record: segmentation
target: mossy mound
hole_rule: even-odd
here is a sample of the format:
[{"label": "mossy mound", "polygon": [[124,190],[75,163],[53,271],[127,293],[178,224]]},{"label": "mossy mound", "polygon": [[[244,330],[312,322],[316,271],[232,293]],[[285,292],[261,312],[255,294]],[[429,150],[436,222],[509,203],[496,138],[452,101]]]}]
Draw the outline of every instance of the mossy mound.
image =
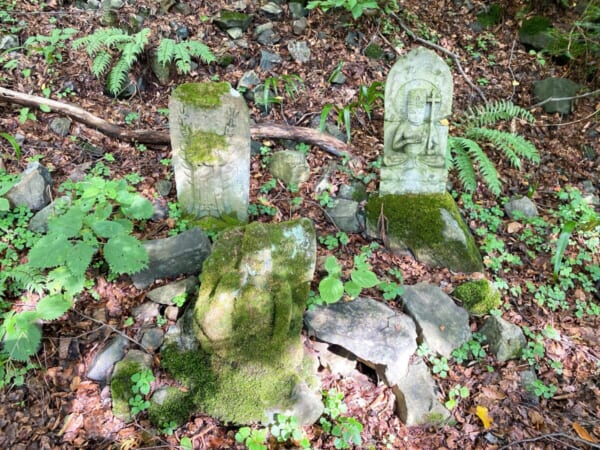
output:
[{"label": "mossy mound", "polygon": [[473,314],[478,315],[483,315],[487,314],[493,309],[498,308],[501,304],[501,297],[500,293],[491,282],[485,279],[469,281],[460,285],[454,290],[453,295],[462,302],[464,307]]},{"label": "mossy mound", "polygon": [[417,260],[434,267],[446,267],[454,271],[469,273],[483,270],[481,257],[471,234],[461,217],[455,202],[447,192],[443,194],[412,194],[372,196],[366,204],[367,227],[370,235],[383,239],[387,247],[395,253],[403,254],[409,251]]},{"label": "mossy mound", "polygon": [[227,82],[207,82],[205,83],[185,83],[178,86],[173,92],[173,97],[182,102],[205,109],[210,109],[218,107],[221,103],[221,97],[226,94],[230,94],[231,88]]}]

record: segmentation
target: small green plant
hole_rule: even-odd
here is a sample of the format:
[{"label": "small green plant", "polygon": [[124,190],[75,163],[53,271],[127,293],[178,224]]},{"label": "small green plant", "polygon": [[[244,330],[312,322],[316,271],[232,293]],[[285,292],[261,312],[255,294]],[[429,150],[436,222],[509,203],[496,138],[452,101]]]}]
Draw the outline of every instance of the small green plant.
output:
[{"label": "small green plant", "polygon": [[24,107],[19,110],[19,122],[24,123],[28,121],[26,120],[37,121],[37,118],[34,112],[31,111],[29,107]]},{"label": "small green plant", "polygon": [[135,122],[139,120],[139,114],[136,112],[129,112],[125,117],[125,123],[128,125],[130,125]]},{"label": "small green plant", "polygon": [[256,203],[252,203],[248,205],[248,214],[251,216],[255,216],[264,215],[273,217],[277,214],[279,210],[274,206],[264,197],[258,197]]},{"label": "small green plant", "polygon": [[78,30],[71,28],[60,29],[56,28],[48,36],[40,35],[30,36],[24,43],[24,47],[37,52],[42,53],[47,64],[50,65],[56,62],[62,62],[62,51],[65,47],[66,41],[70,39]]},{"label": "small green plant", "polygon": [[161,433],[162,433],[169,436],[173,435],[175,431],[178,427],[178,425],[176,421],[169,421],[169,422],[162,424],[160,428]]},{"label": "small green plant", "polygon": [[336,449],[345,449],[352,448],[353,445],[360,446],[362,443],[361,433],[363,429],[363,425],[353,417],[341,416],[347,411],[347,407],[343,402],[343,394],[331,388],[329,391],[323,392],[324,408],[323,417],[319,420],[324,431],[331,434],[334,438],[333,444]]},{"label": "small green plant", "polygon": [[449,368],[448,361],[446,357],[440,356],[442,357],[430,357],[430,361],[432,364],[432,372],[438,375],[442,378],[446,378],[448,376]]},{"label": "small green plant", "polygon": [[324,190],[321,192],[316,194],[316,198],[320,205],[324,207],[329,208],[333,206],[333,199],[329,190]]},{"label": "small green plant", "polygon": [[365,10],[378,10],[379,6],[378,2],[373,0],[313,0],[308,2],[307,9],[312,9],[319,8],[326,13],[329,9],[336,8],[343,8],[352,14],[353,19],[356,20],[362,16],[365,12]]},{"label": "small green plant", "polygon": [[174,61],[179,71],[183,74],[188,74],[191,70],[191,58],[194,57],[200,58],[206,64],[216,61],[216,57],[209,48],[204,43],[194,40],[187,40],[179,42],[164,37],[160,42],[157,52],[157,56],[159,64],[166,66],[170,64]]},{"label": "small green plant", "polygon": [[546,65],[546,61],[544,57],[544,51],[537,51],[532,49],[530,50],[529,51],[529,55],[534,56],[536,59],[538,65],[542,67]]},{"label": "small green plant", "polygon": [[283,100],[282,92],[279,86],[283,85],[283,90],[292,100],[304,87],[304,82],[300,76],[295,74],[285,74],[281,75],[268,77],[262,85],[262,95],[256,100],[258,104],[263,106],[266,110],[272,104],[280,104]]},{"label": "small green plant", "polygon": [[193,445],[192,440],[188,437],[186,436],[181,438],[179,443],[181,448],[184,450],[193,450]]},{"label": "small green plant", "polygon": [[527,390],[532,391],[536,396],[546,398],[544,399],[549,399],[553,398],[557,391],[557,386],[551,384],[547,385],[541,380],[537,379],[527,386]]},{"label": "small green plant", "polygon": [[457,384],[449,391],[448,395],[448,399],[445,403],[446,408],[451,410],[455,408],[458,403],[459,399],[466,399],[470,394],[468,387]]},{"label": "small green plant", "polygon": [[267,450],[266,439],[267,441],[267,429],[254,429],[247,427],[241,427],[235,435],[236,442],[245,444],[248,450]]},{"label": "small green plant", "polygon": [[[17,159],[20,161],[21,157],[21,148],[14,136],[5,132],[0,132],[0,137],[4,138],[11,146]],[[4,192],[0,192],[0,196],[4,194]],[[2,201],[1,199],[0,202]]]},{"label": "small green plant", "polygon": [[348,235],[344,232],[338,232],[334,235],[330,234],[324,237],[320,236],[318,240],[322,244],[329,250],[333,250],[337,248],[341,245],[346,245],[349,243],[349,239]]},{"label": "small green plant", "polygon": [[345,293],[351,298],[356,298],[363,289],[374,287],[379,283],[377,276],[371,271],[371,267],[367,262],[364,254],[359,254],[354,257],[354,267],[350,274],[350,281],[342,282],[341,278],[342,272],[342,268],[335,257],[331,255],[326,258],[324,265],[328,275],[321,280],[319,284],[319,292],[320,298],[324,303],[329,304],[339,301]]},{"label": "small green plant", "polygon": [[486,353],[483,344],[486,340],[485,336],[479,333],[474,333],[471,339],[463,344],[452,352],[452,356],[459,365],[466,361],[473,360],[480,362],[486,357]]},{"label": "small green plant", "polygon": [[519,135],[487,127],[497,122],[520,118],[533,124],[534,118],[529,111],[507,101],[497,101],[481,107],[471,108],[461,117],[455,125],[459,135],[450,137],[448,141],[450,152],[450,166],[457,170],[459,179],[467,191],[473,192],[477,185],[476,166],[484,183],[493,194],[497,195],[501,194],[501,184],[497,169],[477,141],[488,142],[495,148],[501,151],[514,168],[522,168],[521,158],[537,164],[540,160],[539,153],[533,144]]},{"label": "small green plant", "polygon": [[136,415],[146,410],[150,407],[150,402],[141,395],[137,394],[130,398],[129,398],[128,402],[131,408],[131,414],[135,416]]},{"label": "small green plant", "polygon": [[263,184],[259,189],[259,192],[263,194],[267,194],[268,193],[272,190],[276,188],[277,184],[277,179],[273,178],[268,181],[264,183]]},{"label": "small green plant", "polygon": [[151,384],[155,379],[154,375],[150,369],[144,369],[143,371],[137,372],[131,376],[132,386],[132,392],[135,394],[149,395],[151,388]]},{"label": "small green plant", "polygon": [[271,435],[276,438],[278,442],[286,442],[291,441],[303,449],[310,449],[310,442],[303,432],[301,428],[298,424],[297,419],[293,416],[287,416],[280,414],[276,414],[275,418],[275,422],[270,428]]},{"label": "small green plant", "polygon": [[180,308],[184,305],[187,299],[187,293],[185,292],[182,293],[172,298],[172,301],[174,305]]}]

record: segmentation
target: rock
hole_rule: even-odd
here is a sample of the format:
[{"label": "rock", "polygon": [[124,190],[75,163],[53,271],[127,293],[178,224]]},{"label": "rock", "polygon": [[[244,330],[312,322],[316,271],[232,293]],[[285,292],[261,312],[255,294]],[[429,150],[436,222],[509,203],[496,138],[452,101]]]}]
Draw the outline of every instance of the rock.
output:
[{"label": "rock", "polygon": [[308,25],[308,23],[306,17],[301,18],[293,21],[292,24],[292,32],[296,35],[298,36],[303,35]]},{"label": "rock", "polygon": [[169,210],[167,206],[164,201],[154,200],[152,203],[153,210],[153,214],[150,220],[155,222],[164,220],[169,217]]},{"label": "rock", "polygon": [[162,345],[164,337],[164,331],[160,328],[150,328],[144,332],[141,342],[142,346],[146,349],[151,351],[155,351]]},{"label": "rock", "polygon": [[496,309],[502,304],[500,292],[496,288],[488,279],[480,279],[466,282],[460,285],[454,290],[452,294],[461,301],[464,307],[471,313],[477,315],[484,315],[489,313],[492,309]]},{"label": "rock", "polygon": [[450,417],[450,413],[438,400],[438,390],[426,364],[421,360],[417,360],[409,365],[407,375],[399,380],[399,382],[392,389],[396,398],[397,412],[401,421],[407,426],[413,426],[423,424],[439,423],[444,421]]},{"label": "rock", "polygon": [[189,38],[190,34],[190,32],[187,26],[183,25],[178,25],[175,32],[176,37],[180,40],[185,40]]},{"label": "rock", "polygon": [[159,84],[164,85],[168,84],[171,78],[171,74],[174,70],[173,69],[173,64],[161,64],[158,59],[158,55],[157,50],[154,49],[149,52],[149,61],[152,72],[155,76],[159,83]]},{"label": "rock", "polygon": [[[541,81],[534,82],[534,94],[536,101],[541,102],[551,98],[565,98],[575,96],[581,87],[580,85],[566,78],[548,78]],[[572,112],[574,103],[574,98],[567,100],[550,101],[542,105],[542,107],[546,113],[553,113],[557,112],[563,114],[568,114]]]},{"label": "rock", "polygon": [[183,391],[179,388],[173,386],[159,387],[153,394],[150,401],[151,403],[148,409],[148,415],[150,420],[156,427],[160,427],[171,422],[175,422],[179,426],[184,424],[189,418],[189,406],[193,402],[188,392]]},{"label": "rock", "polygon": [[503,362],[512,359],[516,359],[520,357],[523,349],[527,343],[521,328],[499,317],[491,316],[487,318],[479,332],[486,337],[490,352],[495,355],[497,360]]},{"label": "rock", "polygon": [[252,16],[237,11],[233,11],[221,10],[219,18],[214,18],[213,21],[218,27],[224,31],[230,28],[240,28],[244,31],[248,28],[252,21]]},{"label": "rock", "polygon": [[247,91],[256,87],[261,83],[260,79],[255,71],[251,70],[244,73],[240,79],[237,86],[238,91],[243,92]]},{"label": "rock", "polygon": [[516,220],[520,219],[523,217],[538,217],[538,212],[537,207],[533,201],[527,197],[522,197],[520,198],[515,198],[509,201],[505,204],[504,208],[507,214],[511,219]]},{"label": "rock", "polygon": [[361,42],[363,42],[365,38],[364,34],[360,32],[351,31],[347,33],[345,40],[346,44],[350,47],[354,47],[356,48],[361,46]]},{"label": "rock", "polygon": [[536,50],[543,50],[549,47],[553,43],[554,39],[550,34],[550,30],[552,26],[550,19],[539,16],[535,16],[528,19],[523,20],[522,24],[519,30],[519,38],[521,43]]},{"label": "rock", "polygon": [[199,281],[197,277],[193,276],[185,278],[185,279],[170,283],[152,290],[146,294],[147,298],[158,304],[167,305],[174,305],[173,299],[180,296],[185,295],[186,299],[192,298],[197,292]]},{"label": "rock", "polygon": [[361,202],[367,200],[368,194],[367,196],[366,186],[361,182],[357,182],[350,185],[346,184],[339,185],[337,196],[341,198],[349,200],[353,200],[357,202]]},{"label": "rock", "polygon": [[72,120],[66,117],[56,117],[51,121],[49,126],[53,132],[59,136],[64,137],[69,134],[70,127],[72,123]]},{"label": "rock", "polygon": [[166,319],[174,322],[177,321],[179,313],[179,308],[176,306],[167,306],[167,308],[165,308],[165,317]]},{"label": "rock", "polygon": [[358,298],[349,302],[339,302],[326,306],[321,306],[305,312],[304,321],[309,334],[316,337],[322,341],[340,346],[355,355],[360,360],[377,371],[380,376],[385,379],[389,386],[396,384],[407,373],[409,360],[411,356],[417,348],[415,323],[407,316],[397,312],[380,302],[366,298]]},{"label": "rock", "polygon": [[451,356],[452,351],[471,339],[471,334],[469,324],[469,317],[467,311],[459,307],[437,286],[425,283],[420,283],[415,285],[404,287],[404,292],[402,296],[406,313],[415,321],[419,334],[420,341],[424,342],[433,351],[447,358]]},{"label": "rock", "polygon": [[534,384],[538,379],[534,370],[532,369],[528,369],[521,372],[520,375],[522,388],[524,392],[523,393],[524,400],[535,405],[539,405],[539,398],[535,395],[534,390]]},{"label": "rock", "polygon": [[144,289],[157,279],[177,276],[183,274],[191,274],[200,272],[203,262],[210,253],[211,244],[205,234],[198,228],[193,228],[176,236],[143,242],[149,256],[148,268],[131,276],[134,284],[138,289]]},{"label": "rock", "polygon": [[270,46],[275,44],[279,42],[281,38],[279,34],[276,33],[272,30],[267,30],[263,32],[257,37],[257,41],[262,45],[266,46]]},{"label": "rock", "polygon": [[293,19],[299,19],[304,18],[308,15],[308,11],[304,6],[302,2],[299,2],[293,1],[288,3],[288,8],[291,15]]},{"label": "rock", "polygon": [[132,315],[136,322],[146,323],[151,322],[153,323],[159,314],[159,306],[157,303],[149,302],[145,302],[140,305],[136,306],[132,311]]},{"label": "rock", "polygon": [[287,186],[293,185],[298,186],[309,179],[310,175],[310,167],[306,160],[306,156],[300,152],[291,150],[282,150],[274,153],[271,158],[269,169],[272,175],[282,181]]},{"label": "rock", "polygon": [[132,390],[133,382],[130,377],[135,374],[152,368],[152,356],[146,353],[138,350],[130,350],[122,360],[115,365],[115,368],[110,380],[110,386],[112,401],[112,411],[114,416],[126,422],[131,421],[132,417],[129,403],[129,399],[135,395]]},{"label": "rock", "polygon": [[53,215],[57,207],[61,208],[59,207],[70,205],[72,199],[68,196],[62,196],[45,207],[39,211],[33,216],[28,225],[28,229],[35,232],[40,233],[47,233],[48,221],[49,217]]},{"label": "rock", "polygon": [[329,370],[332,374],[336,374],[342,377],[347,377],[351,375],[356,368],[356,356],[350,352],[339,346],[335,345],[331,345],[325,342],[312,341],[311,346],[317,353],[321,366]]},{"label": "rock", "polygon": [[348,233],[358,233],[365,227],[362,226],[359,214],[359,203],[353,200],[349,200],[341,198],[335,198],[333,201],[333,206],[325,209],[328,215],[337,227],[342,231]]},{"label": "rock", "polygon": [[117,335],[100,351],[95,356],[88,370],[87,377],[95,381],[102,382],[106,381],[115,363],[123,358],[125,354],[125,350],[129,343],[127,339],[121,335]]},{"label": "rock", "polygon": [[255,27],[254,33],[253,33],[255,38],[259,36],[263,33],[267,31],[272,31],[274,26],[272,22],[265,22],[267,23],[260,24]]},{"label": "rock", "polygon": [[[463,220],[456,204],[448,193],[442,194],[413,194],[377,196],[372,194],[365,206],[367,233],[371,236],[384,239],[385,246],[397,255],[411,254],[419,261],[434,267],[446,267],[453,271],[470,273],[483,271],[482,260],[472,235]],[[384,234],[381,233],[381,226],[385,226]]]},{"label": "rock", "polygon": [[271,69],[276,65],[282,63],[282,58],[278,54],[269,52],[261,49],[260,67],[263,71],[267,71]]},{"label": "rock", "polygon": [[[335,123],[330,121],[326,121],[323,131],[328,134],[343,142],[347,142],[347,136],[345,132],[341,131],[339,127]],[[311,127],[318,129],[320,128],[320,118],[316,115],[311,121]]]},{"label": "rock", "polygon": [[158,180],[155,184],[155,187],[158,193],[161,197],[167,197],[170,193],[173,186],[173,184],[171,181],[164,179],[160,179],[162,180]]},{"label": "rock", "polygon": [[296,41],[292,40],[288,42],[288,50],[293,59],[297,62],[303,64],[309,62],[311,54],[311,52],[306,42],[304,41]]},{"label": "rock", "polygon": [[8,34],[10,35],[4,35],[0,37],[0,51],[4,52],[7,51],[13,51],[18,49],[19,45],[19,40],[18,36]]},{"label": "rock", "polygon": [[340,71],[336,71],[330,79],[330,81],[332,84],[336,84],[340,85],[345,83],[346,82],[346,78],[344,74]]},{"label": "rock", "polygon": [[282,18],[283,12],[282,8],[277,3],[273,2],[269,2],[260,7],[260,11],[266,14],[274,19],[278,20]]},{"label": "rock", "polygon": [[34,211],[38,211],[42,209],[50,203],[50,187],[52,183],[52,179],[48,170],[38,162],[34,162],[28,164],[21,177],[20,181],[9,190],[4,196],[10,203],[12,207],[21,206],[25,206]]},{"label": "rock", "polygon": [[226,31],[229,36],[233,39],[238,39],[242,37],[243,35],[243,31],[241,28],[237,27],[231,27],[233,28],[228,28]]},{"label": "rock", "polygon": [[[178,322],[176,328],[169,328],[161,354],[164,367],[193,394],[196,409],[226,422],[237,424],[256,422],[270,423],[276,413],[295,414],[301,426],[317,421],[322,411],[315,359],[304,351],[301,338],[302,317],[315,267],[316,245],[314,226],[307,218],[289,222],[268,224],[256,222],[227,230],[221,233],[203,267],[201,284],[195,308],[188,310]],[[198,350],[181,353],[181,346],[193,348],[190,331],[200,345]],[[193,376],[190,371],[187,367],[193,367]]]}]

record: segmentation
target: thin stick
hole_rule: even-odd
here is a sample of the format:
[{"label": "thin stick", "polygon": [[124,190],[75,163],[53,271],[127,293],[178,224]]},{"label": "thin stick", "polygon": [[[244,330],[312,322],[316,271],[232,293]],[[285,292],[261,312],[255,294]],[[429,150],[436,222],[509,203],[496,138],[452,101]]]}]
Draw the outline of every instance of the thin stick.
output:
[{"label": "thin stick", "polygon": [[597,90],[569,97],[551,97],[544,100],[529,107],[529,109],[533,109],[534,108],[545,104],[552,101],[556,101],[573,100],[583,98],[600,94],[600,89]]},{"label": "thin stick", "polygon": [[[480,97],[487,105],[488,102],[486,97],[483,93],[470,79],[462,67],[459,56],[441,46],[418,36],[408,27],[398,15],[393,12],[389,14],[396,19],[400,26],[411,38],[417,42],[435,49],[451,57],[459,72],[468,84]],[[398,50],[394,47],[395,52],[399,54]]]}]

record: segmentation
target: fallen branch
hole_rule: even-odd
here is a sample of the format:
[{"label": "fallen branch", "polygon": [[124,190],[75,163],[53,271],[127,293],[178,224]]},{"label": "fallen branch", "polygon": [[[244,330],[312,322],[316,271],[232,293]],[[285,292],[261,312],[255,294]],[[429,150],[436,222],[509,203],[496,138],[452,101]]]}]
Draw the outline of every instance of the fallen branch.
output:
[{"label": "fallen branch", "polygon": [[[147,130],[130,130],[107,121],[73,104],[61,102],[0,87],[0,100],[25,106],[38,108],[43,104],[53,111],[70,117],[76,121],[99,131],[115,139],[136,143],[155,145],[170,145],[170,137],[168,132]],[[314,145],[335,156],[340,157],[346,153],[350,152],[350,147],[338,139],[310,128],[275,124],[255,124],[250,129],[252,138],[288,139],[303,142]]]},{"label": "fallen branch", "polygon": [[[397,14],[391,12],[391,14],[396,20],[400,26],[412,39],[421,44],[428,46],[441,52],[452,58],[453,62],[455,63],[458,70],[467,83],[480,97],[487,105],[488,102],[486,97],[483,93],[469,78],[461,65],[459,56],[455,53],[443,47],[423,38],[419,37],[413,30],[409,28]],[[397,53],[399,52],[394,47]]]}]

